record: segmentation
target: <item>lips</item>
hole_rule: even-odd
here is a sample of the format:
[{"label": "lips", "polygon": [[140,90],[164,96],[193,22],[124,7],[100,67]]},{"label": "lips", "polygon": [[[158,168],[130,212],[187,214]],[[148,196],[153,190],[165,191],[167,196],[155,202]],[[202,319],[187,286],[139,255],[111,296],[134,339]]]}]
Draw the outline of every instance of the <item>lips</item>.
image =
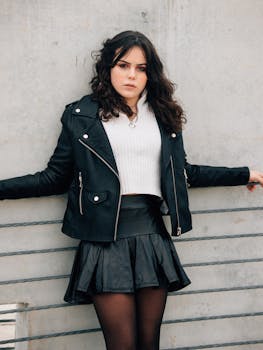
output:
[{"label": "lips", "polygon": [[132,84],[126,84],[123,86],[127,87],[136,88],[136,86]]}]

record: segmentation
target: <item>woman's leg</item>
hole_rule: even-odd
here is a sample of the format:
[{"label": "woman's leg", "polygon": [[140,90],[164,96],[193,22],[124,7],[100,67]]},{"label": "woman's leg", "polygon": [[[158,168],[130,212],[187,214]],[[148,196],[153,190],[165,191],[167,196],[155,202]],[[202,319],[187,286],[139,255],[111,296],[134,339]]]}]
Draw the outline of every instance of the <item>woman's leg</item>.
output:
[{"label": "woman's leg", "polygon": [[104,336],[107,350],[136,350],[136,326],[135,303],[134,294],[106,293],[102,293],[93,296],[93,302]]},{"label": "woman's leg", "polygon": [[146,287],[138,290],[135,295],[136,299],[137,328],[138,344],[137,350],[159,350],[160,330],[163,315],[166,303],[167,297],[167,288],[158,288]]}]

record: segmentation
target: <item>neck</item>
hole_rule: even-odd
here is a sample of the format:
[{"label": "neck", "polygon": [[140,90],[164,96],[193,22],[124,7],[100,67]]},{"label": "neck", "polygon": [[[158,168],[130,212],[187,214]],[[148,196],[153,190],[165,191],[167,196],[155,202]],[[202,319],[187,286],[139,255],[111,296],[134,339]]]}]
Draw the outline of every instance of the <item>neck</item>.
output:
[{"label": "neck", "polygon": [[137,107],[137,103],[139,99],[137,98],[133,98],[135,99],[126,99],[126,104],[133,110]]},{"label": "neck", "polygon": [[132,106],[134,107],[129,106],[133,113],[134,114],[138,113],[137,112],[137,106]]}]

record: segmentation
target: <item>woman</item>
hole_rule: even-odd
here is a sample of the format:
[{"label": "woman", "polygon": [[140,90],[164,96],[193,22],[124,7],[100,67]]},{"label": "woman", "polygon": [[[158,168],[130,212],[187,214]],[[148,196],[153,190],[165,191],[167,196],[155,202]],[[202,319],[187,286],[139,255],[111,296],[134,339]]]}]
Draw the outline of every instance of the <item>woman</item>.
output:
[{"label": "woman", "polygon": [[[68,287],[65,296],[65,301],[72,303],[93,303],[104,334],[107,349],[159,349],[160,328],[168,291],[179,290],[191,282],[182,267],[170,235],[179,235],[191,229],[191,217],[188,206],[187,186],[230,186],[246,184],[251,191],[255,188],[254,182],[259,182],[263,187],[263,172],[251,171],[246,167],[233,168],[192,165],[186,161],[182,137],[182,128],[185,118],[182,109],[173,98],[173,85],[164,74],[162,64],[151,42],[140,32],[125,31],[106,41],[97,57],[95,77],[91,80],[92,94],[66,106],[62,119],[63,127],[55,150],[46,169],[35,174],[0,181],[0,199],[6,199],[59,194],[68,191],[68,203],[63,222],[62,230],[65,234],[81,240],[76,254]],[[170,214],[172,231],[168,234],[162,219],[162,214]]]}]

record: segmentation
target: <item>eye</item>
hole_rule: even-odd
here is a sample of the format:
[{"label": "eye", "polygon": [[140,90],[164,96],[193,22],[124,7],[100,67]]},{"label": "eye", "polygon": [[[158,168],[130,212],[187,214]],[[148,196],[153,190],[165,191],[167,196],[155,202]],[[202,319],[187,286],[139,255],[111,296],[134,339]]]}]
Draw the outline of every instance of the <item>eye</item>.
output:
[{"label": "eye", "polygon": [[141,72],[146,72],[146,67],[138,67],[138,70]]},{"label": "eye", "polygon": [[123,69],[127,68],[128,65],[125,63],[118,63],[118,67],[119,67]]}]

